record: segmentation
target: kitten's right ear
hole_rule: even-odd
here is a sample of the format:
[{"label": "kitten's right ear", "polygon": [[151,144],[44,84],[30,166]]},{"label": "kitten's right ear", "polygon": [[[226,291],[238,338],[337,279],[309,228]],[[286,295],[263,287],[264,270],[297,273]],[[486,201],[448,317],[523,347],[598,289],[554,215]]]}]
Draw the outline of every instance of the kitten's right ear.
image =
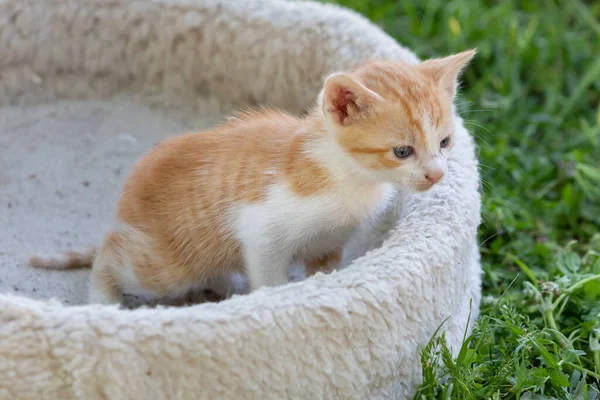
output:
[{"label": "kitten's right ear", "polygon": [[354,123],[371,107],[382,99],[379,95],[366,87],[349,75],[342,73],[336,73],[328,77],[325,82],[322,97],[322,109],[326,116],[332,119],[335,124],[342,126],[348,126]]},{"label": "kitten's right ear", "polygon": [[431,59],[423,61],[419,66],[420,69],[440,84],[443,88],[449,94],[451,98],[455,98],[457,87],[457,81],[463,70],[476,54],[476,49],[466,51],[442,58]]}]

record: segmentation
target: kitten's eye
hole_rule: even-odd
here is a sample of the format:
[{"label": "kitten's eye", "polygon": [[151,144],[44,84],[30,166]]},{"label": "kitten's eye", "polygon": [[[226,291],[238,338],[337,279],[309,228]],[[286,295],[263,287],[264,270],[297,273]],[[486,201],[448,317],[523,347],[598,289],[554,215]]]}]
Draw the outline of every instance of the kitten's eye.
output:
[{"label": "kitten's eye", "polygon": [[440,143],[440,147],[443,148],[447,148],[450,142],[450,136],[446,136]]},{"label": "kitten's eye", "polygon": [[410,146],[402,146],[398,147],[394,147],[393,149],[394,153],[397,158],[402,159],[409,157],[413,152],[413,148]]}]

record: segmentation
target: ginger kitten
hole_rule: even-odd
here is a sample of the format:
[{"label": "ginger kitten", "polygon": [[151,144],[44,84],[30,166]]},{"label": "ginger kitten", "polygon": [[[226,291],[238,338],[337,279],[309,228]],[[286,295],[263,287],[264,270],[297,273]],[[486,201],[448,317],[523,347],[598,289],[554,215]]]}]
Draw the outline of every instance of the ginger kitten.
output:
[{"label": "ginger kitten", "polygon": [[127,180],[118,207],[115,226],[95,255],[93,251],[65,253],[57,257],[32,257],[31,264],[38,267],[69,268],[93,264],[89,300],[93,303],[119,303],[122,293],[147,294],[160,297],[179,295],[231,272],[245,271],[252,289],[287,283],[289,266],[296,261],[304,261],[309,275],[338,268],[345,242],[361,221],[374,216],[384,208],[398,187],[418,192],[428,190],[444,177],[447,154],[452,145],[452,108],[459,74],[476,53],[471,50],[443,58],[428,60],[415,65],[389,61],[371,61],[350,72],[336,73],[328,77],[312,112],[301,118],[270,110],[248,112],[212,130],[167,139],[142,157]]}]

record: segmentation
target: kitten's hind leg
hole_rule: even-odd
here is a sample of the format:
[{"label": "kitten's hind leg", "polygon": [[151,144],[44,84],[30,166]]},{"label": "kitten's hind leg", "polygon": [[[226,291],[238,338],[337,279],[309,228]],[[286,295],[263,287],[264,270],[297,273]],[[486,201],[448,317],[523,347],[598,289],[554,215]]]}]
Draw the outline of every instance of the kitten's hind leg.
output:
[{"label": "kitten's hind leg", "polygon": [[108,265],[101,263],[95,263],[90,276],[89,291],[89,304],[102,304],[107,305],[120,303],[122,299],[122,294],[116,277]]},{"label": "kitten's hind leg", "polygon": [[103,245],[99,250],[96,258],[93,263],[89,286],[89,304],[117,304],[121,302],[122,298],[122,291],[120,282],[116,273],[115,268],[126,268],[122,264],[122,257],[116,250],[120,241],[120,234],[116,232],[110,232],[105,238]]},{"label": "kitten's hind leg", "polygon": [[284,250],[277,250],[269,246],[263,246],[256,245],[252,246],[245,246],[244,251],[245,270],[247,271],[251,292],[261,287],[266,286],[270,287],[282,285],[289,282],[289,269],[291,264],[292,258],[289,253]]}]

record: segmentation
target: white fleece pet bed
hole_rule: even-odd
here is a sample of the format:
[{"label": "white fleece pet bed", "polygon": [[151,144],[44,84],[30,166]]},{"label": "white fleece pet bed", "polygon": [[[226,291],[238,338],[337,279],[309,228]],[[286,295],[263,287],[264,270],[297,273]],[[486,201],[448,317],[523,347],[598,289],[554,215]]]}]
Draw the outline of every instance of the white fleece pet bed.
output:
[{"label": "white fleece pet bed", "polygon": [[443,321],[449,345],[458,348],[467,323],[470,301],[476,318],[480,296],[480,265],[475,233],[480,220],[479,180],[473,140],[456,117],[456,144],[451,152],[448,178],[425,195],[402,195],[377,226],[357,234],[345,255],[346,270],[222,301],[186,307],[124,309],[102,306],[85,306],[88,271],[43,271],[26,266],[27,255],[96,244],[108,228],[122,180],[137,157],[165,136],[205,128],[217,122],[227,112],[246,104],[267,104],[300,113],[312,104],[326,74],[377,56],[416,61],[416,57],[362,17],[336,7],[307,2],[268,0],[0,0],[0,317],[0,399],[325,399],[410,398],[421,379],[419,351]]}]

